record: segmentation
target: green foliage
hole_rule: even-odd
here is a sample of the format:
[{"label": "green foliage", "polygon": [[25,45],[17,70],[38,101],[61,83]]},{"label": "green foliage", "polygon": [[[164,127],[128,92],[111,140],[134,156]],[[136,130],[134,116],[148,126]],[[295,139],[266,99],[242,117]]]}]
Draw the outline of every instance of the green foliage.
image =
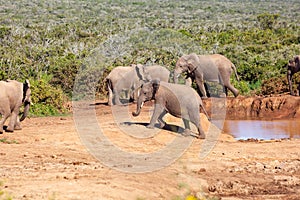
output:
[{"label": "green foliage", "polygon": [[[290,58],[299,54],[300,45],[299,26],[300,17],[298,10],[300,2],[296,1],[280,1],[276,0],[271,2],[248,0],[244,2],[236,1],[200,1],[195,0],[183,1],[149,1],[138,2],[115,0],[117,1],[75,1],[71,3],[64,1],[13,1],[9,0],[2,2],[3,11],[0,15],[0,79],[32,80],[36,93],[32,94],[35,104],[30,111],[37,115],[56,114],[62,112],[66,95],[70,100],[75,91],[76,95],[75,100],[87,95],[78,93],[85,91],[89,88],[88,96],[96,91],[95,96],[104,96],[106,92],[103,81],[106,74],[114,67],[139,63],[144,64],[158,64],[166,66],[172,71],[178,58],[183,54],[194,52],[200,54],[220,53],[229,58],[237,67],[238,73],[242,81],[238,84],[234,83],[240,90],[242,94],[251,94],[258,91],[263,92],[260,88],[261,84],[270,79],[277,81],[286,73],[284,66]],[[85,67],[92,70],[93,75],[79,71]],[[72,88],[78,79],[81,88]],[[105,58],[93,55],[98,50]],[[46,94],[45,90],[50,90],[51,95]],[[88,85],[85,89],[83,83],[95,85]],[[94,63],[88,59],[94,59]]]},{"label": "green foliage", "polygon": [[47,75],[43,75],[40,79],[30,79],[31,88],[32,96],[31,94],[31,99],[33,104],[30,108],[30,112],[34,114],[32,115],[39,116],[52,115],[56,115],[64,113],[68,110],[63,106],[67,103],[67,98],[63,91],[59,87],[55,87],[50,84],[49,83],[52,78],[52,77]]},{"label": "green foliage", "polygon": [[273,29],[275,24],[277,23],[277,19],[281,16],[278,14],[274,14],[266,13],[262,13],[264,14],[259,14],[257,17],[258,23],[259,21],[260,28],[265,29],[263,30],[269,29]]}]

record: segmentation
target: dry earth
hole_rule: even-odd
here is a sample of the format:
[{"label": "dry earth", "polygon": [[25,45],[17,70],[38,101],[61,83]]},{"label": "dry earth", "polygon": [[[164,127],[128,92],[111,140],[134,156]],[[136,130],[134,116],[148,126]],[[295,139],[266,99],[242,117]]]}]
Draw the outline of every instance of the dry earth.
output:
[{"label": "dry earth", "polygon": [[[0,190],[0,199],[10,198],[15,199],[103,199],[184,199],[189,195],[196,196],[200,199],[210,198],[215,199],[300,199],[300,139],[290,139],[266,141],[249,140],[245,141],[237,141],[228,134],[220,134],[214,147],[207,157],[203,158],[198,157],[205,140],[193,139],[192,144],[181,157],[167,167],[152,172],[142,173],[127,173],[107,167],[99,160],[92,156],[81,141],[72,115],[65,117],[27,118],[23,123],[23,129],[12,133],[4,133],[0,135],[0,179],[1,183]],[[162,130],[152,137],[146,138],[135,138],[121,131],[112,114],[111,108],[104,104],[99,103],[95,105],[98,120],[105,135],[114,143],[126,151],[145,153],[155,151],[164,147],[170,141],[179,135],[176,131]],[[150,105],[145,105],[140,117],[134,119],[135,122],[148,122]],[[209,122],[202,116],[202,124],[207,131],[210,126]],[[180,121],[171,117],[167,117],[169,122],[182,126]],[[131,105],[128,110],[133,111],[135,105]],[[184,142],[186,137],[179,136]],[[143,126],[143,124],[136,124],[133,126]]]}]

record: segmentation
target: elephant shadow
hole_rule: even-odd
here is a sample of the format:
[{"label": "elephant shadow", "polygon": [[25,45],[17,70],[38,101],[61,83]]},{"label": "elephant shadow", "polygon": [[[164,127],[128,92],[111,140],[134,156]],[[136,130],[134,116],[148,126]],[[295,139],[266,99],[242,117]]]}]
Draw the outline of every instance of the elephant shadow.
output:
[{"label": "elephant shadow", "polygon": [[[130,100],[126,99],[120,99],[121,105],[119,106],[126,106],[132,103],[133,101],[129,99]],[[94,106],[103,105],[108,106],[108,102],[96,102],[98,103],[94,103],[90,104],[90,106]]]},{"label": "elephant shadow", "polygon": [[[175,133],[181,135],[186,136],[188,136],[184,133],[185,129],[179,126],[172,124],[164,124],[166,125],[162,128],[160,127],[158,123],[157,123],[153,126],[156,128],[161,129]],[[149,123],[139,122],[126,122],[122,123],[122,124],[130,126],[132,125],[136,125],[145,126],[145,127],[150,124]],[[188,135],[194,137],[198,137],[196,135],[192,134]]]}]

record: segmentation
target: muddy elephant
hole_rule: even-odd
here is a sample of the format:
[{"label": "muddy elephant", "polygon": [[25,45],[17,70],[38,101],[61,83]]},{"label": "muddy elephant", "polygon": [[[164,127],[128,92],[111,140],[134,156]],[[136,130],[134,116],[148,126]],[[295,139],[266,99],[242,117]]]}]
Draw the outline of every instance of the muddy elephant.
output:
[{"label": "muddy elephant", "polygon": [[228,89],[233,93],[235,97],[238,96],[239,92],[235,87],[231,85],[230,81],[230,77],[233,71],[238,81],[239,79],[236,69],[235,65],[228,59],[224,56],[219,54],[205,55],[198,55],[194,53],[186,55],[179,58],[176,64],[174,71],[174,82],[178,84],[178,78],[181,73],[187,72],[189,78],[193,78],[195,81],[201,93],[203,98],[207,98],[207,94],[204,85],[204,81],[217,82],[223,86],[224,93],[228,96]]},{"label": "muddy elephant", "polygon": [[300,55],[298,55],[293,58],[294,59],[289,60],[288,64],[287,65],[287,77],[289,86],[289,90],[291,95],[295,95],[293,90],[292,87],[292,78],[293,74],[294,74],[300,71]]},{"label": "muddy elephant", "polygon": [[[6,81],[0,81],[0,113],[2,116],[2,118],[0,122],[0,133],[2,133],[4,124],[8,117],[10,117],[10,121],[6,130],[8,132],[12,132],[15,130],[21,129],[21,126],[20,121],[23,121],[29,113],[29,109],[31,101],[30,94],[31,96],[30,84],[28,80],[25,81],[25,83],[21,83],[15,80],[8,80]],[[20,108],[24,103],[24,112],[20,119],[19,118],[19,114]]]},{"label": "muddy elephant", "polygon": [[185,128],[185,133],[190,133],[190,127],[189,122],[192,122],[196,126],[198,130],[199,138],[205,139],[205,135],[204,131],[201,126],[200,121],[200,117],[199,110],[201,106],[206,116],[208,116],[206,111],[203,105],[200,97],[195,90],[191,87],[184,85],[169,83],[161,81],[156,79],[146,83],[142,86],[140,94],[137,101],[137,111],[132,113],[133,116],[138,116],[140,113],[144,102],[152,100],[155,100],[155,106],[153,114],[151,118],[150,123],[147,127],[149,128],[153,128],[156,121],[158,120],[161,128],[167,124],[163,119],[164,115],[168,113],[183,120]]},{"label": "muddy elephant", "polygon": [[129,71],[123,72],[117,76],[115,76],[110,74],[106,77],[108,88],[109,94],[111,91],[111,97],[109,101],[110,106],[111,105],[115,104],[116,105],[120,105],[122,104],[120,100],[120,95],[122,91],[128,91],[132,100],[137,98],[140,86],[145,82],[149,81],[152,79],[159,78],[160,80],[168,82],[170,74],[169,70],[164,67],[159,65],[145,66],[138,64],[139,65],[134,65],[131,67],[129,67]]}]

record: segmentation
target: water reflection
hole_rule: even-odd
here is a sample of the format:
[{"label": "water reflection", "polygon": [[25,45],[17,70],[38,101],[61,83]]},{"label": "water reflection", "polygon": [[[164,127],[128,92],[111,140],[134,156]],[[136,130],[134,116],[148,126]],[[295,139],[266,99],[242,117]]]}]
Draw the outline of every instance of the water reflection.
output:
[{"label": "water reflection", "polygon": [[271,121],[255,120],[226,120],[223,128],[224,132],[231,134],[237,139],[246,139],[250,138],[263,139],[270,139],[293,138],[300,138],[300,119],[290,119],[288,120],[275,120]]}]

